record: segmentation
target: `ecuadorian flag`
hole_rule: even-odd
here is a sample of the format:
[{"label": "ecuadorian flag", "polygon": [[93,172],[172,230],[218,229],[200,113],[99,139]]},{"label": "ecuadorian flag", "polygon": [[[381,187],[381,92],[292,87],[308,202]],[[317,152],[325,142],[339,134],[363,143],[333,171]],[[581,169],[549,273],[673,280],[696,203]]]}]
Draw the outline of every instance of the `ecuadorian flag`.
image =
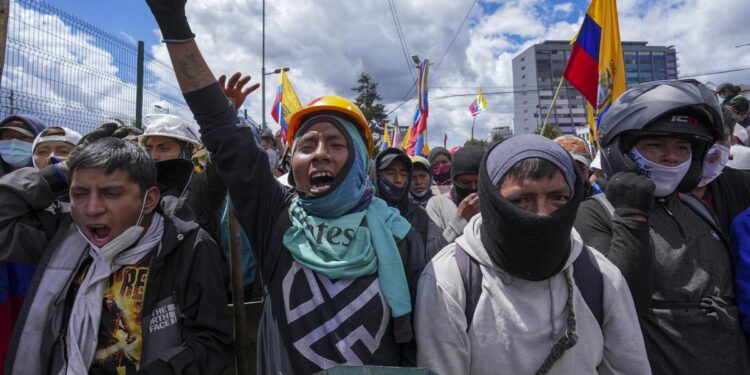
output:
[{"label": "ecuadorian flag", "polygon": [[605,113],[613,101],[626,90],[625,75],[616,4],[616,0],[593,0],[587,10],[581,27],[575,39],[571,56],[563,73],[563,77],[581,92],[597,113],[597,120]]},{"label": "ecuadorian flag", "polygon": [[406,151],[409,156],[417,155],[426,157],[425,153],[429,153],[427,143],[427,119],[429,114],[428,95],[428,82],[429,60],[425,59],[418,67],[419,72],[419,76],[417,84],[417,92],[418,102],[414,118],[412,122],[412,129],[408,137],[408,146]]}]

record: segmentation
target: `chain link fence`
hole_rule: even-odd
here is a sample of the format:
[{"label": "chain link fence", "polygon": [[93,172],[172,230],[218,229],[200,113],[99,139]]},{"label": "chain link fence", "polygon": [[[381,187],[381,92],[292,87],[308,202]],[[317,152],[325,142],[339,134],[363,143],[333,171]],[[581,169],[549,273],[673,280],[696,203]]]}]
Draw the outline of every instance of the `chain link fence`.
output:
[{"label": "chain link fence", "polygon": [[[84,134],[96,128],[99,124],[117,119],[132,125],[136,123],[139,56],[137,43],[115,36],[45,2],[37,0],[13,0],[10,9],[5,61],[0,89],[0,118],[15,114],[33,115],[49,126],[65,126]],[[143,113],[173,113],[192,121],[192,117],[183,99],[170,65],[156,59],[148,53],[143,53]]]}]

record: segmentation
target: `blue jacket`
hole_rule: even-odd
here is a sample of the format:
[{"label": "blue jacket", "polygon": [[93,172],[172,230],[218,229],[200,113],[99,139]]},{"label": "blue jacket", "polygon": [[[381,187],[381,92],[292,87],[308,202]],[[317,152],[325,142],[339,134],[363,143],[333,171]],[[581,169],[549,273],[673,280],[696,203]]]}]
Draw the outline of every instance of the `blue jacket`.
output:
[{"label": "blue jacket", "polygon": [[734,253],[737,257],[735,272],[736,298],[742,321],[742,326],[746,334],[750,334],[750,207],[738,215],[734,220],[730,229],[730,236]]}]

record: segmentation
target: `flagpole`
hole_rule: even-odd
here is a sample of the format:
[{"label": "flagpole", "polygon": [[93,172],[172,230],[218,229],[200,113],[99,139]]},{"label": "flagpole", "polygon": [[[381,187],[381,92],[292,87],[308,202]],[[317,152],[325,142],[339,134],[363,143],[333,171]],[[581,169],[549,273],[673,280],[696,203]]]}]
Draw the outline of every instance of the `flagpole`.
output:
[{"label": "flagpole", "polygon": [[544,120],[540,135],[544,136],[547,123],[553,108],[555,108],[556,102],[557,99],[562,86],[564,81],[564,77],[560,77],[560,82],[556,90],[549,108]]},{"label": "flagpole", "polygon": [[476,121],[477,115],[473,116],[473,119],[471,131],[471,139],[474,140],[474,128]]}]

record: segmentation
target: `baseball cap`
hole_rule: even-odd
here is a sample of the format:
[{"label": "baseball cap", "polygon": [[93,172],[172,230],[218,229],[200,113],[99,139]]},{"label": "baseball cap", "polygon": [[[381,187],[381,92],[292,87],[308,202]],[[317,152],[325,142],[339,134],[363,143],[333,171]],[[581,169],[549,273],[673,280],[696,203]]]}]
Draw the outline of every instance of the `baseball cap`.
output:
[{"label": "baseball cap", "polygon": [[587,142],[581,138],[573,135],[564,135],[554,139],[554,142],[560,145],[571,155],[574,160],[581,162],[590,168],[591,163],[591,158]]},{"label": "baseball cap", "polygon": [[0,126],[0,131],[11,130],[29,137],[35,137],[36,135],[30,129],[30,127],[23,122],[19,120],[12,120]]},{"label": "baseball cap", "polygon": [[35,150],[38,145],[45,142],[56,141],[60,141],[69,143],[75,146],[82,138],[81,134],[71,129],[63,127],[53,126],[47,128],[41,132],[39,134],[34,140],[32,146],[32,151]]}]

